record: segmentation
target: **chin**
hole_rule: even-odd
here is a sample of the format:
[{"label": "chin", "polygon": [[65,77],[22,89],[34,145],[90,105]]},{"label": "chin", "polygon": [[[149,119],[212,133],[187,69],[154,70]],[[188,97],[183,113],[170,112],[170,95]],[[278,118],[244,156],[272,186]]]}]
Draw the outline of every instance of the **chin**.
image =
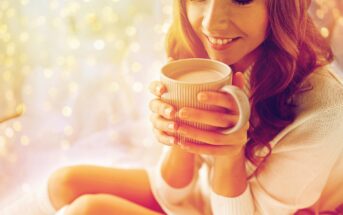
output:
[{"label": "chin", "polygon": [[211,59],[219,61],[224,63],[228,65],[231,65],[236,63],[240,60],[229,56],[221,55],[209,54],[209,56]]}]

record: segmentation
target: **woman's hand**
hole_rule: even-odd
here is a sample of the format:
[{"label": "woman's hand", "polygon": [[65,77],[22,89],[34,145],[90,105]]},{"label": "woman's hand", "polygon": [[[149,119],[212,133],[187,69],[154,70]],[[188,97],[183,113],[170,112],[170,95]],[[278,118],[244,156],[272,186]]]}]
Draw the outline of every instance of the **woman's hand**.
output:
[{"label": "woman's hand", "polygon": [[[150,119],[154,128],[154,133],[158,141],[163,144],[171,146],[175,144],[176,142],[174,135],[177,129],[177,124],[173,121],[176,116],[176,111],[173,106],[169,104],[164,102],[160,99],[163,94],[167,92],[167,88],[159,81],[153,81],[149,87],[150,92],[157,97],[150,102],[149,107],[152,112]],[[172,57],[167,57],[169,62],[174,60]]]},{"label": "woman's hand", "polygon": [[[249,122],[245,126],[238,131],[231,134],[224,134],[212,131],[206,131],[193,127],[182,124],[178,125],[177,132],[182,136],[197,140],[208,144],[199,144],[190,142],[180,143],[178,142],[181,148],[189,152],[197,154],[206,154],[216,156],[221,156],[223,155],[231,157],[237,157],[242,156],[245,144],[247,141],[247,133],[249,126]],[[229,94],[218,92],[212,92],[202,92],[198,94],[198,100],[206,104],[225,108],[231,111],[229,113],[224,113],[209,111],[186,107],[180,109],[177,115],[182,119],[187,121],[209,125],[224,128],[232,127],[238,120],[239,114],[234,100]],[[244,78],[242,73],[236,73],[234,76],[234,84],[242,89],[244,85]]]},{"label": "woman's hand", "polygon": [[153,112],[150,118],[154,128],[154,132],[156,137],[160,143],[172,146],[171,149],[162,164],[161,170],[161,174],[164,180],[171,186],[177,188],[181,188],[186,186],[193,180],[195,171],[195,161],[196,155],[193,154],[181,149],[177,144],[176,146],[176,141],[173,135],[174,135],[177,129],[177,124],[173,121],[175,118],[176,112],[174,107],[162,101],[160,98],[162,94],[167,92],[166,88],[162,83],[158,81],[153,81],[150,86],[150,90],[157,98],[152,100],[150,103],[150,110]]},{"label": "woman's hand", "polygon": [[166,88],[160,81],[155,81],[151,83],[149,88],[152,94],[158,97],[152,100],[149,105],[150,109],[152,113],[150,117],[150,121],[152,122],[154,129],[154,133],[159,142],[170,146],[176,143],[175,139],[173,135],[177,129],[177,125],[174,121],[176,112],[173,106],[162,101],[160,98],[163,94],[167,92]]}]

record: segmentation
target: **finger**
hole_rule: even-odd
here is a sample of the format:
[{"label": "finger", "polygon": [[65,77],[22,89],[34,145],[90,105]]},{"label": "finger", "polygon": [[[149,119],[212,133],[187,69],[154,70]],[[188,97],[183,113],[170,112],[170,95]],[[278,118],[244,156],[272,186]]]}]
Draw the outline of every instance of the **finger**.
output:
[{"label": "finger", "polygon": [[174,145],[175,143],[175,138],[173,136],[169,136],[167,135],[163,132],[157,129],[153,129],[154,134],[158,141],[163,144],[170,146]]},{"label": "finger", "polygon": [[210,111],[191,108],[186,107],[188,108],[181,108],[178,113],[178,117],[184,120],[198,123],[217,127],[224,128],[228,128],[234,126],[237,122],[239,117],[238,115],[228,114],[217,112]]},{"label": "finger", "polygon": [[174,118],[176,112],[173,106],[168,104],[164,102],[159,99],[154,99],[150,101],[149,106],[150,110],[154,113],[161,115],[167,119],[171,119]]},{"label": "finger", "polygon": [[225,145],[224,142],[224,138],[222,134],[215,134],[214,132],[201,130],[194,127],[189,126],[185,125],[180,125],[177,131],[181,136],[189,138],[205,143],[213,145]]},{"label": "finger", "polygon": [[224,155],[230,154],[227,152],[229,152],[235,148],[235,146],[217,146],[206,144],[202,144],[194,143],[189,141],[185,141],[181,143],[177,141],[177,145],[182,149],[190,153],[199,154],[206,154],[215,156],[217,155],[221,155],[226,154]]},{"label": "finger", "polygon": [[236,72],[235,74],[234,72],[233,79],[233,85],[234,85],[240,88],[240,89],[244,89],[245,84],[245,80],[244,76],[242,72]]},{"label": "finger", "polygon": [[167,92],[167,90],[165,86],[159,81],[153,81],[149,86],[149,88],[150,92],[156,96],[160,97],[160,96],[166,92]]},{"label": "finger", "polygon": [[238,108],[234,99],[230,94],[218,92],[210,91],[204,91],[199,93],[198,92],[197,98],[199,101],[200,102],[205,103],[209,105],[212,105],[226,108],[227,109],[232,111],[237,114],[238,110],[237,111]]},{"label": "finger", "polygon": [[181,136],[200,141],[201,142],[206,143],[212,145],[234,145],[241,144],[241,142],[236,140],[242,140],[243,142],[244,137],[243,132],[236,132],[229,135],[225,134],[222,134],[218,132],[208,131],[189,126],[185,125],[179,125],[177,131]]},{"label": "finger", "polygon": [[177,123],[173,121],[167,120],[161,117],[157,114],[153,114],[150,116],[150,120],[152,123],[154,128],[160,130],[167,132],[172,132],[172,133],[176,131],[177,129]]}]

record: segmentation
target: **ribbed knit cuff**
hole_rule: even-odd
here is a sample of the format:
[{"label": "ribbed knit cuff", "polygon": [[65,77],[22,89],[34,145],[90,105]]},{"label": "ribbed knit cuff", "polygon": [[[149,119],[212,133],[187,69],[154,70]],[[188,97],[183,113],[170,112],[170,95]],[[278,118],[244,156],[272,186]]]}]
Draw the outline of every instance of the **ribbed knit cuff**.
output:
[{"label": "ribbed knit cuff", "polygon": [[214,215],[250,215],[254,214],[254,204],[251,193],[249,185],[248,185],[245,191],[240,196],[236,197],[227,197],[216,194],[212,189],[211,192],[211,203],[212,211]]}]

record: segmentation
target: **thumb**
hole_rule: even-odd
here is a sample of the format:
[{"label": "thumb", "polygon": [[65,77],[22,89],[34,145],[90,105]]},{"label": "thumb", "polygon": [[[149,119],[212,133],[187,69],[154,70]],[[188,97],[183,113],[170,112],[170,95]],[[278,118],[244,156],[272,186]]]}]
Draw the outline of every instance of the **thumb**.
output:
[{"label": "thumb", "polygon": [[236,72],[235,74],[234,72],[233,79],[233,85],[234,85],[240,88],[241,89],[243,89],[245,84],[245,80],[244,76],[242,72]]}]

